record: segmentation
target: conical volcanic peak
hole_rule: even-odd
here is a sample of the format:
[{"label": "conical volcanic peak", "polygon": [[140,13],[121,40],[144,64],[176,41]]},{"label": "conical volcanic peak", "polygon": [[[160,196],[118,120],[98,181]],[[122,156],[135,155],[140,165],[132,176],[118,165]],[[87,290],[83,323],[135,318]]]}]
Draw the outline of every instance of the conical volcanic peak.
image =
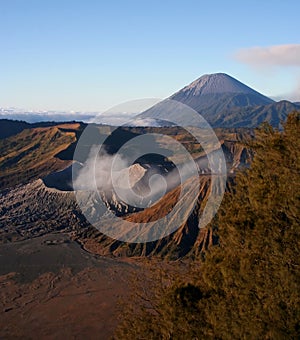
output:
[{"label": "conical volcanic peak", "polygon": [[267,103],[273,102],[271,99],[264,96],[259,93],[236,79],[224,73],[217,73],[215,74],[208,74],[204,75],[182,89],[170,97],[171,99],[175,99],[178,97],[182,97],[183,93],[185,97],[196,96],[209,95],[220,94],[241,94],[256,95],[261,96],[265,98]]},{"label": "conical volcanic peak", "polygon": [[[208,120],[213,125],[220,113],[230,110],[236,107],[243,108],[243,107],[267,105],[274,103],[274,101],[251,88],[232,77],[223,73],[205,75],[196,80],[171,96],[170,99],[178,101],[189,106],[198,112],[202,114],[204,118]],[[240,119],[240,116],[235,118]]]}]

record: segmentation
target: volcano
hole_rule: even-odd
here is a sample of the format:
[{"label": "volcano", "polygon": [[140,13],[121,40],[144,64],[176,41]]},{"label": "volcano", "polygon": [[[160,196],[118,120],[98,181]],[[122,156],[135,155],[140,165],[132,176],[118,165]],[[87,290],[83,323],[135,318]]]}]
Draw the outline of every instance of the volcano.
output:
[{"label": "volcano", "polygon": [[196,80],[171,96],[170,99],[176,100],[193,108],[194,110],[199,111],[214,106],[215,108],[223,106],[224,108],[262,105],[267,105],[273,103],[273,100],[263,95],[237,80],[229,75],[222,73],[218,73],[212,74],[205,75]]},{"label": "volcano", "polygon": [[197,122],[193,121],[188,122],[184,114],[184,106],[174,109],[174,103],[178,102],[186,105],[202,115],[212,127],[232,128],[241,127],[246,127],[253,128],[259,126],[262,122],[266,121],[275,127],[280,127],[281,122],[284,121],[289,113],[294,110],[299,110],[300,106],[296,104],[285,101],[285,105],[280,104],[239,81],[231,76],[224,73],[218,73],[204,75],[183,88],[162,102],[159,103],[136,117],[146,119],[152,118],[168,120],[171,121],[182,122],[183,126],[190,125],[197,125]]}]

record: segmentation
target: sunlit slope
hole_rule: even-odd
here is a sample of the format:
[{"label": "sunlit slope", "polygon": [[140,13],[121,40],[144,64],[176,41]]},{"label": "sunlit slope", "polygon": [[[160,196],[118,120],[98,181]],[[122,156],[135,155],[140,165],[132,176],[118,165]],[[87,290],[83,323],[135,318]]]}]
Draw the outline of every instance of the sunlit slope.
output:
[{"label": "sunlit slope", "polygon": [[79,124],[69,124],[65,126],[69,130],[64,130],[62,125],[51,127],[27,129],[16,135],[0,141],[0,188],[8,187],[45,175],[49,173],[63,168],[69,164],[71,160],[62,160],[54,157],[60,152],[68,148],[76,139],[75,131],[70,130],[70,128],[77,129]]}]

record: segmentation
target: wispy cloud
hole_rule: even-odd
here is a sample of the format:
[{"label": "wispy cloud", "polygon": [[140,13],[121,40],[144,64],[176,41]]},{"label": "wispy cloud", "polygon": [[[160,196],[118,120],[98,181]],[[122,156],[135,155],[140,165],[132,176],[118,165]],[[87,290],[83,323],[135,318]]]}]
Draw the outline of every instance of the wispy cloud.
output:
[{"label": "wispy cloud", "polygon": [[287,44],[285,45],[278,45],[263,47],[256,47],[244,48],[237,51],[234,55],[235,59],[243,63],[256,67],[265,67],[288,66],[295,66],[300,67],[300,44]]}]

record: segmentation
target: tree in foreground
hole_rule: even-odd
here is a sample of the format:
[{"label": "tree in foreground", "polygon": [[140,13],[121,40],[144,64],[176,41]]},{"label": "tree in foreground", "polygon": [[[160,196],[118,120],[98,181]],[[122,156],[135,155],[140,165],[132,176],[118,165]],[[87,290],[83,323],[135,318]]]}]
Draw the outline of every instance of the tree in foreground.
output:
[{"label": "tree in foreground", "polygon": [[257,138],[252,146],[255,152],[255,156],[250,168],[238,174],[233,191],[227,194],[215,222],[217,226],[220,243],[207,251],[204,262],[194,261],[192,270],[182,275],[174,275],[171,284],[166,284],[162,278],[154,276],[147,292],[140,295],[130,314],[124,315],[124,321],[117,331],[116,338],[129,339],[278,339],[286,338],[297,340],[300,336],[300,243],[299,234],[300,220],[300,112],[294,112],[288,116],[283,132],[276,131],[266,124],[257,131]]}]

